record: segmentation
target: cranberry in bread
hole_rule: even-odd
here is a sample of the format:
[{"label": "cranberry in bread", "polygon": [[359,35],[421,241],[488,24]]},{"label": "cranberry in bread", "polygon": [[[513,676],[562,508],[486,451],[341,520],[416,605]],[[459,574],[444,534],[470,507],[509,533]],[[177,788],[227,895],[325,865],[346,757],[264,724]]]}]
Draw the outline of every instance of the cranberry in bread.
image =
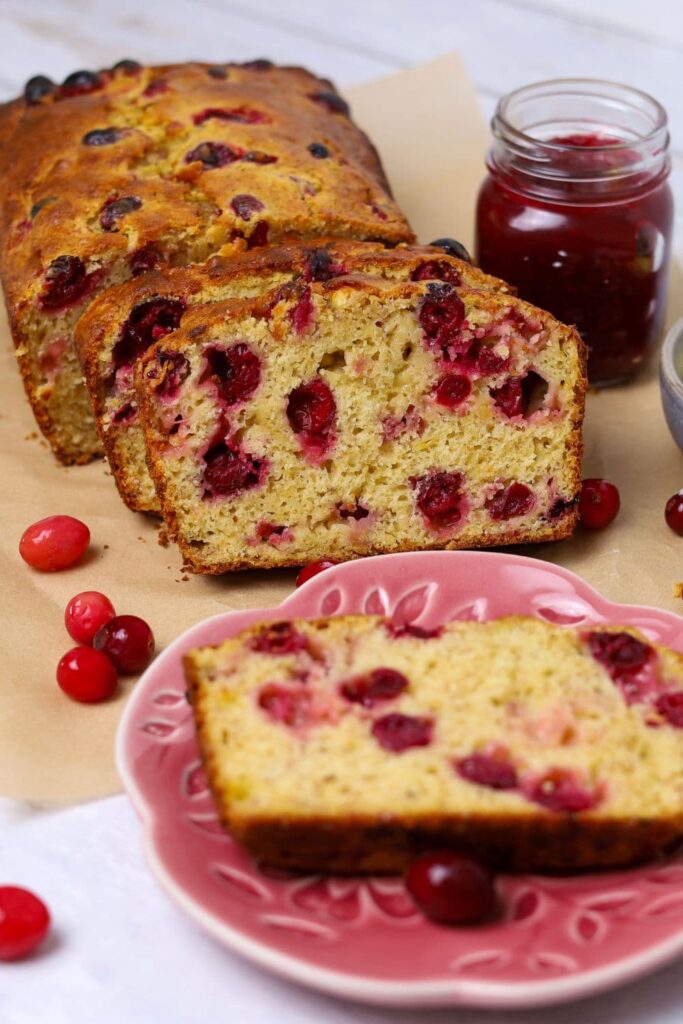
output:
[{"label": "cranberry in bread", "polygon": [[577,519],[576,500],[580,489],[581,429],[585,383],[583,347],[576,332],[543,312],[507,294],[455,286],[447,282],[383,280],[362,274],[287,284],[262,297],[197,305],[186,312],[181,328],[154,345],[137,365],[137,381],[149,463],[169,533],[177,540],[190,570],[212,574],[244,568],[298,565],[324,558],[338,561],[369,554],[431,548],[481,547],[557,539],[570,535]]},{"label": "cranberry in bread", "polygon": [[485,622],[453,622],[433,631],[372,616],[350,616],[327,619],[259,624],[217,646],[189,651],[184,662],[203,760],[222,823],[256,858],[283,867],[317,871],[400,871],[422,849],[452,847],[501,868],[517,870],[574,870],[623,865],[658,855],[683,835],[683,656],[652,644],[634,630],[622,627],[571,629],[520,616]]}]

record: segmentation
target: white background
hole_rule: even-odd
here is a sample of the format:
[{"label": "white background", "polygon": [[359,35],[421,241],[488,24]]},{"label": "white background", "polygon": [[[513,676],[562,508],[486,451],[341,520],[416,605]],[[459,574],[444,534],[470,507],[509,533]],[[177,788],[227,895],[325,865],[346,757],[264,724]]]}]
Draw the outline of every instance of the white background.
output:
[{"label": "white background", "polygon": [[[563,76],[595,76],[624,81],[653,93],[670,111],[674,157],[674,186],[679,208],[676,250],[683,253],[683,3],[673,0],[323,0],[0,0],[0,100],[18,94],[28,76],[41,72],[59,78],[80,67],[103,67],[125,56],[151,62],[192,58],[220,61],[264,56],[283,62],[304,64],[344,86],[376,77],[458,48],[472,77],[487,117],[502,93],[530,81]],[[0,1024],[339,1024],[346,1021],[361,1024],[580,1024],[679,1024],[683,1019],[683,968],[675,965],[621,991],[565,1007],[531,1012],[387,1011],[333,1001],[272,978],[225,952],[182,916],[160,891],[143,862],[139,825],[124,796],[68,810],[52,810],[0,801],[0,882],[27,885],[45,897],[55,916],[55,932],[40,954],[26,962],[0,966]]]}]

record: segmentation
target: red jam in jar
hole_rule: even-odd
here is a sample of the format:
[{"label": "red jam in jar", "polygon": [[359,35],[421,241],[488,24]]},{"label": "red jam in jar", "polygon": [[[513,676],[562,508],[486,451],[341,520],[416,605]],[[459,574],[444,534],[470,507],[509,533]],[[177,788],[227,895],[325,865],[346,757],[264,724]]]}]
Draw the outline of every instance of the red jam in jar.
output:
[{"label": "red jam in jar", "polygon": [[589,378],[592,384],[609,385],[629,378],[652,350],[663,328],[673,217],[673,199],[668,183],[670,163],[666,112],[654,99],[635,89],[609,82],[570,79],[536,84],[515,91],[500,101],[492,122],[494,141],[487,158],[488,174],[480,190],[477,207],[476,258],[482,269],[516,286],[521,297],[549,311],[564,322],[576,325],[589,349]]}]

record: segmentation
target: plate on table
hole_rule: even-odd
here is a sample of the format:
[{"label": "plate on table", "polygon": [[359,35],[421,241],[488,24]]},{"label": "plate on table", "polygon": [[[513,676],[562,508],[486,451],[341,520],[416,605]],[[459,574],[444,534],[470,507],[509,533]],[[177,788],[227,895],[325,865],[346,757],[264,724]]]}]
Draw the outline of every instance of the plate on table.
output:
[{"label": "plate on table", "polygon": [[509,614],[529,614],[559,625],[627,624],[638,628],[653,641],[683,651],[683,619],[653,608],[612,604],[572,572],[532,558],[490,552],[423,552],[376,557],[345,563],[317,575],[275,608],[223,613],[195,625],[160,654],[140,680],[124,713],[117,739],[117,767],[143,823],[147,853],[152,870],[175,901],[206,930],[233,951],[284,977],[336,996],[390,1006],[532,1007],[562,1002],[622,985],[683,955],[683,853],[635,869],[571,877],[499,876],[504,915],[495,923],[471,928],[449,928],[432,924],[416,911],[399,878],[342,878],[296,875],[259,867],[221,830],[201,767],[181,664],[182,653],[198,645],[215,644],[260,620],[367,612],[430,628],[449,620],[486,620]]}]

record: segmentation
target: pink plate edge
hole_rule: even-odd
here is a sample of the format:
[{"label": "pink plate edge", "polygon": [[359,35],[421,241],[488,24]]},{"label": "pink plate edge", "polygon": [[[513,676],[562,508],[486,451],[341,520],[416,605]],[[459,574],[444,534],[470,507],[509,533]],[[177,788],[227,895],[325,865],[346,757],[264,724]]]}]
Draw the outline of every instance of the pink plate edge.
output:
[{"label": "pink plate edge", "polygon": [[[147,804],[137,784],[128,747],[138,703],[150,676],[188,644],[194,633],[212,623],[231,622],[240,617],[278,617],[293,599],[320,580],[317,575],[274,607],[220,612],[193,625],[169,644],[140,679],[122,714],[115,741],[115,763],[123,786],[143,824],[143,845],[150,868],[165,890],[194,921],[232,951],[282,977],[336,997],[388,1007],[459,1007],[520,1009],[554,1005],[598,994],[634,981],[665,966],[683,955],[683,923],[679,933],[640,952],[591,971],[580,971],[570,977],[518,983],[457,979],[400,983],[360,977],[311,965],[298,956],[287,956],[249,938],[226,923],[219,915],[209,913],[185,893],[157,856],[152,808]],[[544,570],[571,583],[579,594],[628,623],[630,616],[643,613],[683,626],[683,617],[654,606],[613,603],[574,572],[541,559],[502,552],[430,551],[377,556],[340,564],[324,572],[327,583],[344,573],[402,562],[422,562],[430,560],[493,560]]]}]

